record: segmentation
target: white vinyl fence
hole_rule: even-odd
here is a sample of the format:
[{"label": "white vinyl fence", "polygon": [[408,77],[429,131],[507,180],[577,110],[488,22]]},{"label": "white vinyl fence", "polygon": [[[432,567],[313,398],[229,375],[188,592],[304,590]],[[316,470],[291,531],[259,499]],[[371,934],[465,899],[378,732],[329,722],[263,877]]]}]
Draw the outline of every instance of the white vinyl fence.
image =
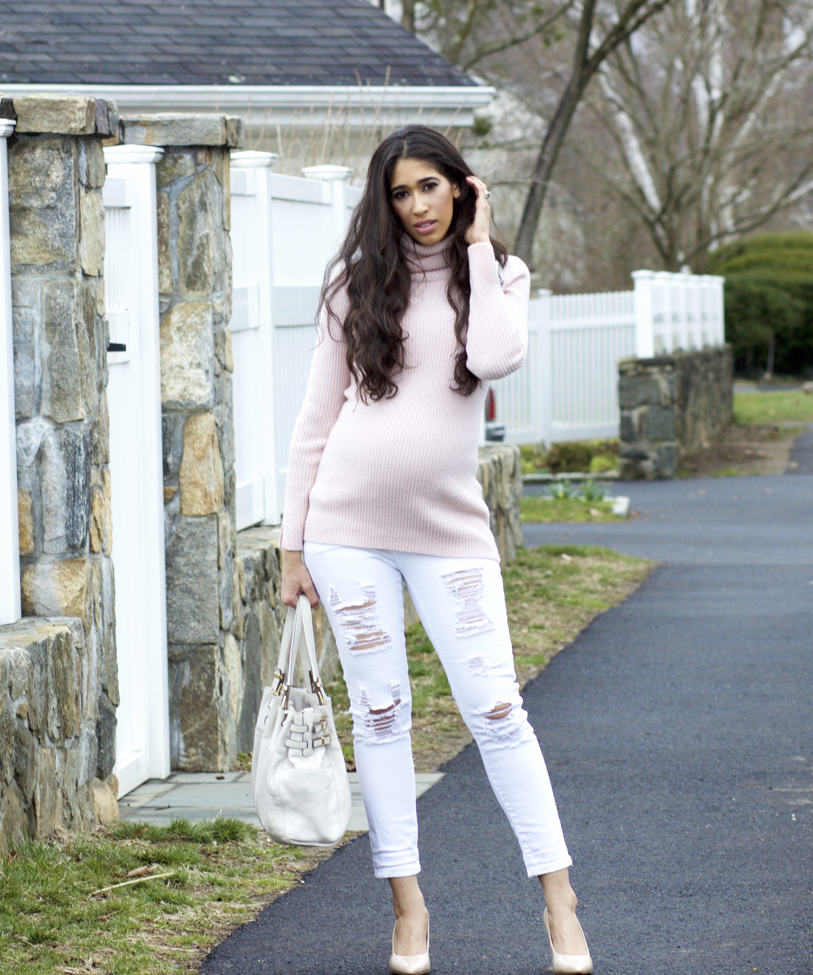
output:
[{"label": "white vinyl fence", "polygon": [[117,714],[115,771],[119,779],[119,796],[127,793],[148,778],[163,778],[170,773],[162,449],[155,163],[163,156],[163,149],[145,146],[119,146],[106,149],[107,177],[103,188],[105,211],[105,302],[110,334],[108,398],[115,588],[116,632],[120,698]]},{"label": "white vinyl fence", "polygon": [[345,184],[351,170],[335,166],[311,167],[305,179],[271,173],[276,155],[249,151],[232,153],[231,178],[234,309],[231,324],[234,365],[234,414],[237,496],[237,530],[259,523],[278,524],[283,506],[288,453],[293,426],[304,396],[316,337],[314,321],[325,268],[338,247],[362,191]]},{"label": "white vinyl fence", "polygon": [[644,358],[661,353],[722,345],[724,338],[722,277],[643,271],[635,271],[633,291],[555,296],[544,290],[529,303],[529,353],[521,370],[492,384],[496,402],[496,418],[506,426],[506,439],[519,444],[618,437],[619,432],[618,361],[635,355]]},{"label": "white vinyl fence", "polygon": [[0,625],[15,622],[21,617],[17,489],[16,434],[10,258],[10,241],[8,195],[7,138],[13,134],[15,122],[4,119],[0,121]]}]

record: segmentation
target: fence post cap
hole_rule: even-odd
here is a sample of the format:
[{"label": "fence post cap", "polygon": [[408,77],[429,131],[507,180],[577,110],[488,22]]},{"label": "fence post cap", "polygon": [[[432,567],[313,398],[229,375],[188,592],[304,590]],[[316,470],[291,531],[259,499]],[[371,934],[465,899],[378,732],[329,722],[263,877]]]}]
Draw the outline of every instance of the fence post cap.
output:
[{"label": "fence post cap", "polygon": [[238,168],[269,168],[275,165],[279,158],[278,154],[270,152],[255,150],[238,150],[230,152],[230,158],[231,166]]},{"label": "fence post cap", "polygon": [[15,128],[17,123],[15,119],[0,118],[0,138],[7,138],[14,134]]},{"label": "fence post cap", "polygon": [[346,181],[352,174],[352,169],[349,167],[329,164],[323,165],[305,167],[302,171],[306,178],[330,181]]},{"label": "fence post cap", "polygon": [[657,272],[650,270],[646,269],[642,269],[631,272],[631,276],[634,280],[641,279],[649,278],[653,278]]},{"label": "fence post cap", "polygon": [[543,288],[538,288],[537,293],[538,297],[550,297],[553,293],[551,289]]},{"label": "fence post cap", "polygon": [[164,149],[156,146],[123,144],[104,148],[105,163],[124,164],[142,164],[155,163],[161,160],[164,154]]}]

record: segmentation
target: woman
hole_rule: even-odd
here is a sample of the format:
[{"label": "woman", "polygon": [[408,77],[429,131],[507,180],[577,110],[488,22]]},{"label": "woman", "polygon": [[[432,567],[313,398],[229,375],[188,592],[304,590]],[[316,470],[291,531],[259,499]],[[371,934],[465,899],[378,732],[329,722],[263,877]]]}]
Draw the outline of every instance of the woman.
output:
[{"label": "woman", "polygon": [[315,607],[321,600],[336,636],[353,712],[356,766],[369,822],[375,875],[390,880],[395,917],[390,968],[395,973],[428,973],[429,920],[420,889],[414,773],[410,739],[411,703],[404,639],[403,590],[404,581],[445,669],[458,707],[480,748],[489,779],[520,843],[528,876],[539,876],[547,905],[544,916],[556,972],[592,972],[592,963],[575,913],[576,899],[568,879],[569,858],[541,750],[524,712],[515,676],[498,555],[476,475],[478,441],[487,383],[517,369],[525,359],[529,270],[490,236],[489,193],[448,139],[426,126],[409,125],[383,140],[371,160],[365,191],[338,256],[326,276],[319,313],[320,331],[306,397],[292,437],[282,535],[283,602],[292,606],[303,591]]}]

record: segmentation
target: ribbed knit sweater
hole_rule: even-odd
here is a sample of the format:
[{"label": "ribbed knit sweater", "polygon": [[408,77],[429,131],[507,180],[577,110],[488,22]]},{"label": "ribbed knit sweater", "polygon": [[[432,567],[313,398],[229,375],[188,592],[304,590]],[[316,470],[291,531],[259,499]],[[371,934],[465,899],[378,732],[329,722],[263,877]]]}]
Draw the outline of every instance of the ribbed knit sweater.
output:
[{"label": "ribbed knit sweater", "polygon": [[[346,363],[346,344],[335,320],[327,328],[327,316],[323,308],[305,401],[295,425],[290,449],[281,545],[298,551],[306,541],[445,556],[500,559],[489,525],[489,513],[476,478],[480,424],[488,382],[509,374],[523,363],[527,345],[527,316],[530,276],[522,260],[509,256],[500,280],[492,245],[479,242],[468,247],[471,294],[466,342],[467,366],[482,382],[470,397],[453,391],[455,359],[459,349],[454,332],[455,314],[445,294],[450,272],[445,259],[449,241],[423,246],[403,235],[404,254],[413,270],[408,306],[402,321],[406,368],[393,377],[399,387],[395,397],[364,403]],[[346,292],[338,293],[332,307],[340,319],[348,307]]]}]

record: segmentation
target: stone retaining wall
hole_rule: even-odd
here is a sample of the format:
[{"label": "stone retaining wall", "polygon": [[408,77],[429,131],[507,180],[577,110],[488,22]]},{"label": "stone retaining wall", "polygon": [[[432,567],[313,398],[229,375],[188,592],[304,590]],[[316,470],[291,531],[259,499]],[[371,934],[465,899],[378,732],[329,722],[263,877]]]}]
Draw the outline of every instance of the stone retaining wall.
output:
[{"label": "stone retaining wall", "polygon": [[[93,820],[92,781],[113,801],[97,804],[95,811],[112,815],[116,787],[109,782],[115,756],[115,709],[119,701],[115,631],[107,403],[107,326],[104,316],[104,210],[101,192],[106,172],[101,141],[118,127],[114,104],[85,96],[41,96],[1,100],[0,115],[18,120],[8,144],[9,196],[22,610],[25,617],[71,617],[71,622],[42,619],[0,629],[0,700],[5,700],[0,805],[0,843],[24,830],[44,836],[56,825],[84,824]],[[41,808],[49,788],[63,798],[51,811]],[[49,787],[44,784],[49,771],[57,775]],[[13,724],[14,752],[8,749]]]},{"label": "stone retaining wall", "polygon": [[733,389],[733,354],[730,346],[677,353],[650,358],[622,360],[619,364],[619,403],[621,412],[619,457],[621,477],[627,479],[672,478],[677,474],[681,456],[714,439],[732,419]]},{"label": "stone retaining wall", "polygon": [[97,666],[80,619],[67,617],[25,619],[0,628],[0,856],[29,837],[48,838],[59,827],[85,829],[95,822],[118,819],[116,796],[118,785],[115,775],[104,777],[104,769],[111,769],[115,756],[115,714],[109,705],[101,721],[97,704]]},{"label": "stone retaining wall", "polygon": [[520,513],[520,499],[522,491],[521,453],[518,445],[506,443],[496,443],[480,448],[477,478],[483,489],[483,495],[490,512],[490,525],[500,553],[502,564],[509,564],[515,557],[517,548],[522,546],[522,531]]}]

